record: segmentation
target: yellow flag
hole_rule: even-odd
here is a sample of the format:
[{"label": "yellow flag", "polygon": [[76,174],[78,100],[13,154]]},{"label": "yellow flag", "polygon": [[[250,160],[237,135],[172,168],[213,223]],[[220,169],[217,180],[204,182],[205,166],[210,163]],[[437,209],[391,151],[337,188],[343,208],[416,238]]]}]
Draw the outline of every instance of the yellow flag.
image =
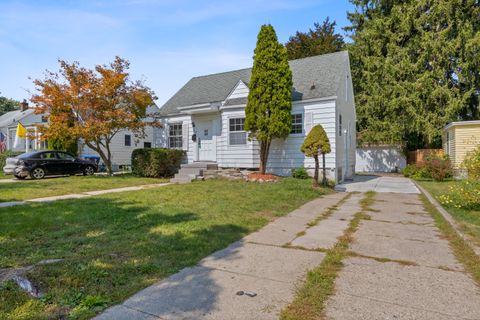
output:
[{"label": "yellow flag", "polygon": [[20,138],[24,138],[26,137],[27,131],[23,125],[19,122],[17,126],[16,135],[17,136]]},{"label": "yellow flag", "polygon": [[17,148],[19,144],[20,140],[20,138],[24,139],[26,137],[27,133],[27,131],[23,125],[19,122],[17,126],[17,128],[14,143],[13,148]]}]

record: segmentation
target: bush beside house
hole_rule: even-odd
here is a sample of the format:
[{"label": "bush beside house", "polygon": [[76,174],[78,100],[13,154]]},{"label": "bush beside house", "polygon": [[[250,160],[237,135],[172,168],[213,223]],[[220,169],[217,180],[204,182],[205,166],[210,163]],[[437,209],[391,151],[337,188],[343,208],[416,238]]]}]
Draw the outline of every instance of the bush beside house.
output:
[{"label": "bush beside house", "polygon": [[442,181],[453,176],[453,169],[450,161],[447,156],[442,158],[434,156],[435,157],[429,157],[426,161],[419,163],[407,166],[403,171],[404,177],[409,177],[415,179],[432,179],[436,181]]},{"label": "bush beside house", "polygon": [[467,170],[468,178],[472,180],[480,180],[480,145],[473,149],[472,151],[468,152],[461,166]]},{"label": "bush beside house", "polygon": [[185,156],[185,152],[177,149],[149,148],[144,148],[140,149],[135,149],[132,153],[132,170],[133,174],[144,177],[171,177],[178,171]]}]

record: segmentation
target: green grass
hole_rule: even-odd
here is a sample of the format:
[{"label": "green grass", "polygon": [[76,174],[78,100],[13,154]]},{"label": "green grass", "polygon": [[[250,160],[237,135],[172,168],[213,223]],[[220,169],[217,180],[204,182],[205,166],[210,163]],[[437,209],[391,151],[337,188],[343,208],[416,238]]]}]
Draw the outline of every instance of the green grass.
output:
[{"label": "green grass", "polygon": [[0,172],[0,179],[11,179],[12,177],[13,176],[8,176],[3,173],[4,172]]},{"label": "green grass", "polygon": [[52,178],[48,178],[41,180],[23,180],[13,183],[0,183],[0,202],[26,200],[36,198],[45,197],[90,191],[140,185],[167,182],[166,179],[141,178],[130,175],[119,175],[114,177],[106,176],[76,176]]},{"label": "green grass", "polygon": [[459,235],[430,202],[424,194],[422,194],[421,198],[427,211],[431,214],[435,221],[436,226],[439,228],[445,238],[449,241],[455,255],[460,262],[464,265],[466,269],[472,276],[476,282],[480,287],[480,257],[476,255],[476,254],[467,242],[462,239]]},{"label": "green grass", "polygon": [[339,272],[343,268],[342,260],[349,255],[348,246],[353,240],[352,236],[357,229],[361,220],[370,218],[365,213],[374,200],[375,192],[367,192],[364,198],[361,202],[362,211],[355,214],[354,218],[350,223],[348,228],[332,249],[326,250],[326,255],[322,262],[319,266],[308,272],[305,283],[298,290],[293,302],[282,311],[280,319],[285,320],[315,320],[324,318],[324,310],[325,304],[329,297],[334,293],[335,287],[335,281]]},{"label": "green grass", "polygon": [[[470,236],[472,240],[475,244],[480,246],[480,211],[462,209],[458,208],[450,207],[445,207],[446,210],[452,215],[464,232]],[[443,182],[425,181],[418,181],[418,183],[430,193],[438,200],[438,197],[443,194],[448,194],[449,190],[449,187],[460,183],[459,181],[447,181]]]},{"label": "green grass", "polygon": [[110,305],[119,303],[139,290],[185,267],[195,265],[200,259],[258,229],[277,216],[282,216],[306,202],[330,191],[323,189],[312,189],[309,180],[283,179],[279,182],[262,184],[235,181],[213,180],[126,193],[106,195],[99,197],[0,209],[0,268],[16,267],[30,265],[45,259],[64,258],[62,263],[37,267],[27,275],[46,295],[40,300],[30,298],[10,282],[0,290],[0,319],[26,319],[59,318],[86,319]]}]

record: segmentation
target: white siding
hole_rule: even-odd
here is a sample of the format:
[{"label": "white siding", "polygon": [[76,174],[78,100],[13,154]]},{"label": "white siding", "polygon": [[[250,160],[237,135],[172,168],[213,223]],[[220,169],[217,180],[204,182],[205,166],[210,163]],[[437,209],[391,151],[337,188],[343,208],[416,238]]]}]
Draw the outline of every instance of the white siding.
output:
[{"label": "white siding", "polygon": [[195,151],[196,147],[195,142],[193,142],[191,138],[193,134],[192,121],[190,115],[180,116],[175,116],[167,118],[162,119],[161,122],[162,128],[158,128],[155,135],[156,139],[154,147],[161,148],[168,148],[168,125],[175,123],[182,123],[183,135],[188,132],[188,136],[183,139],[184,144],[188,141],[187,145],[183,147],[187,154],[187,159],[188,163],[195,161],[196,157]]},{"label": "white siding", "polygon": [[[337,177],[337,181],[341,181],[344,174],[346,178],[351,178],[355,172],[356,152],[356,115],[352,83],[349,62],[345,69],[340,71],[343,76],[339,86],[336,103],[337,104],[336,117],[336,141],[337,157],[336,162],[337,170],[337,174],[342,173],[342,176]],[[339,116],[342,115],[342,136],[339,135]],[[346,161],[345,154],[345,150],[348,150],[348,168],[345,168]],[[347,134],[345,134],[345,130],[347,130]]]},{"label": "white siding", "polygon": [[235,87],[227,98],[226,100],[240,98],[248,97],[249,90],[245,83],[244,82],[240,80],[238,84]]},{"label": "white siding", "polygon": [[[110,149],[112,157],[112,165],[115,171],[121,166],[131,164],[131,155],[134,149],[140,148],[144,148],[144,142],[150,142],[154,148],[154,129],[151,127],[147,127],[146,132],[147,136],[143,139],[138,138],[131,132],[127,130],[123,130],[117,133],[113,138],[110,145]],[[87,146],[80,142],[80,157],[87,156],[99,156],[96,152]],[[131,135],[131,146],[125,146],[125,135]]]},{"label": "white siding", "polygon": [[245,113],[243,109],[240,110],[224,111],[221,115],[222,122],[221,123],[221,130],[220,135],[217,139],[217,162],[220,167],[245,168],[252,168],[257,167],[254,163],[254,150],[256,147],[254,142],[247,139],[247,143],[244,145],[229,145],[229,118],[241,118],[245,117]]},{"label": "white siding", "polygon": [[[303,122],[304,130],[303,134],[292,134],[286,140],[277,139],[272,142],[267,167],[267,171],[281,175],[290,175],[293,168],[304,167],[311,172],[314,168],[314,159],[309,157],[305,157],[300,149],[305,137],[313,126],[320,124],[325,130],[328,136],[332,148],[332,152],[326,155],[326,167],[330,179],[335,179],[334,172],[336,162],[335,159],[336,152],[335,133],[335,102],[331,99],[330,101],[311,103],[294,104],[292,108],[292,114],[302,113],[303,117]],[[307,124],[305,115],[310,113],[312,117],[312,126]],[[322,166],[322,162],[320,158],[320,166]]]}]

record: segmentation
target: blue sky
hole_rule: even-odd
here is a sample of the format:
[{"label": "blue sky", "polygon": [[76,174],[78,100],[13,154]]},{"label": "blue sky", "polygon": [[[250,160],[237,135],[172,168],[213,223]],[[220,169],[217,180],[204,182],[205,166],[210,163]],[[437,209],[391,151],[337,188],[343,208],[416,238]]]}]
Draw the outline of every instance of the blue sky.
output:
[{"label": "blue sky", "polygon": [[250,67],[257,34],[261,24],[270,23],[275,27],[280,41],[284,42],[298,30],[305,31],[317,21],[322,21],[328,16],[337,21],[339,29],[348,24],[345,13],[353,8],[347,0],[280,0],[276,1],[250,0],[235,1],[221,0],[202,1],[184,0],[32,0],[28,1],[0,0],[0,94],[17,99],[28,98],[33,90],[32,79],[42,78],[45,70],[57,71],[57,58],[78,62],[89,67],[110,62],[118,55],[131,61],[132,79],[144,79],[147,85],[153,89],[158,97],[157,104],[161,105],[193,76]]}]

